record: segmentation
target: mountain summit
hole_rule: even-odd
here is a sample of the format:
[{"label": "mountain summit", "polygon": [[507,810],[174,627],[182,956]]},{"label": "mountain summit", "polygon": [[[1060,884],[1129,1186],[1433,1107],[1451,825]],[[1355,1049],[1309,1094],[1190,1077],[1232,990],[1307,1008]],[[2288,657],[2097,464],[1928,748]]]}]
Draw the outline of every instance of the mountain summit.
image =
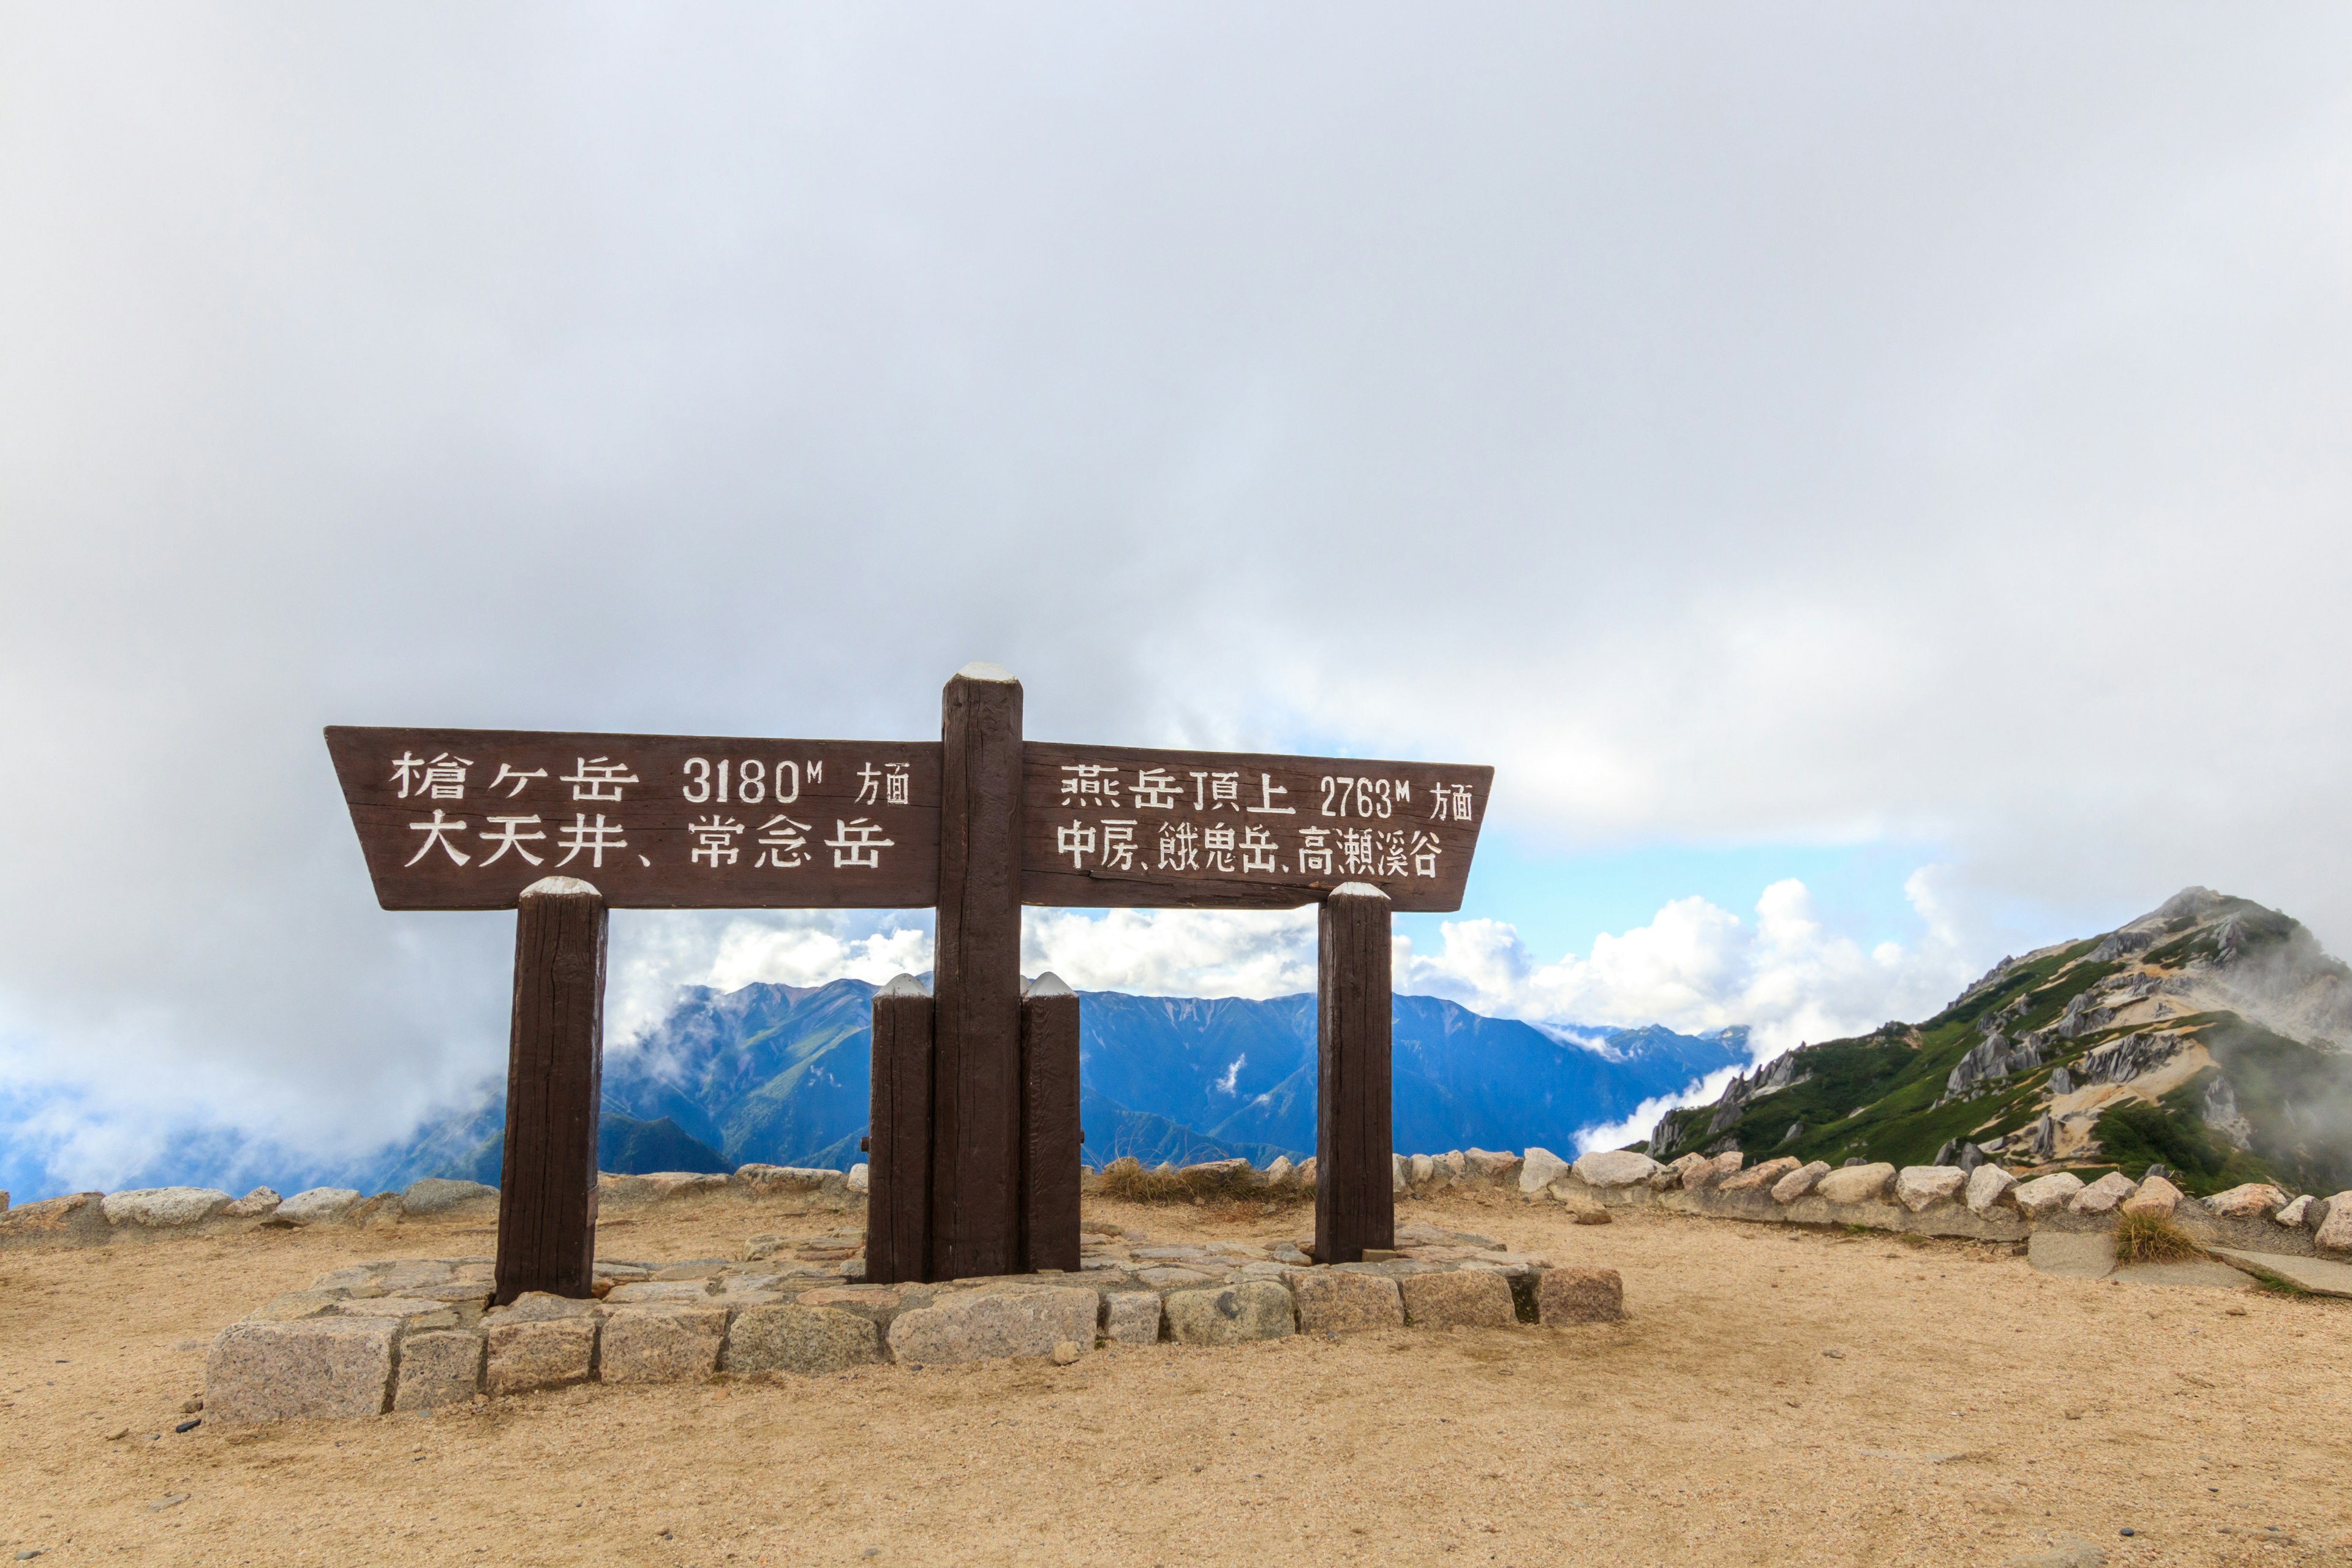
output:
[{"label": "mountain summit", "polygon": [[1648,1141],[1656,1157],[1732,1149],[1811,1160],[1974,1165],[1993,1160],[2020,1170],[2167,1167],[2184,1189],[2200,1194],[2257,1179],[2323,1193],[2352,1184],[2352,969],[2328,955],[2301,923],[2256,903],[2193,887],[2110,933],[2005,959],[1935,1016],[1915,1026],[1891,1022],[1867,1037],[1803,1046],[1733,1081],[1715,1104],[1669,1112]]}]

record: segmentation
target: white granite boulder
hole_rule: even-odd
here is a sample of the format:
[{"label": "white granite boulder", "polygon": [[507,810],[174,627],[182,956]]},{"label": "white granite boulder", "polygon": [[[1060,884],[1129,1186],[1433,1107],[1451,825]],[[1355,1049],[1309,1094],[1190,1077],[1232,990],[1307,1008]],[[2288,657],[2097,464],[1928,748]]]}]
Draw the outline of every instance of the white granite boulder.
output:
[{"label": "white granite boulder", "polygon": [[319,1187],[302,1191],[281,1202],[269,1216],[273,1221],[298,1226],[307,1226],[340,1220],[362,1200],[362,1194],[355,1189]]},{"label": "white granite boulder", "polygon": [[2121,1205],[2122,1213],[2130,1214],[2153,1214],[2165,1218],[2170,1218],[2185,1195],[2176,1186],[2161,1175],[2150,1175],[2144,1179],[2135,1193]]},{"label": "white granite boulder", "polygon": [[1930,1166],[1904,1167],[1895,1177],[1895,1199],[1909,1212],[1918,1214],[1932,1206],[1957,1201],[1967,1183],[1968,1173],[1954,1166]]},{"label": "white granite boulder", "polygon": [[2336,1194],[2328,1201],[2327,1215],[2317,1228],[2314,1239],[2315,1247],[2324,1253],[2352,1253],[2352,1190]]},{"label": "white granite boulder", "polygon": [[2067,1204],[2068,1211],[2078,1215],[2097,1215],[2115,1212],[2136,1190],[2136,1184],[2118,1172],[2111,1172],[2074,1194]]},{"label": "white granite boulder", "polygon": [[234,1200],[228,1193],[214,1189],[176,1186],[110,1193],[101,1201],[101,1211],[110,1225],[162,1228],[198,1224],[225,1210]]},{"label": "white granite boulder", "polygon": [[281,1195],[274,1190],[264,1186],[257,1186],[242,1197],[224,1207],[220,1212],[226,1217],[244,1219],[258,1219],[269,1216],[282,1203]]},{"label": "white granite boulder", "polygon": [[[838,1178],[841,1173],[814,1168],[793,1167],[755,1163],[738,1167],[730,1178],[719,1178],[719,1186],[730,1182],[761,1195],[773,1195],[790,1193],[822,1191],[829,1178]],[[647,1177],[653,1183],[652,1196],[677,1196],[680,1189],[672,1184],[666,1190],[656,1178]],[[665,1173],[672,1176],[689,1174],[682,1173]]]},{"label": "white granite boulder", "polygon": [[1734,1150],[1711,1158],[1702,1156],[1696,1158],[1697,1163],[1683,1167],[1682,1184],[1687,1191],[1704,1191],[1715,1186],[1727,1178],[1739,1172],[1744,1163],[1744,1153]]},{"label": "white granite boulder", "polygon": [[1627,1150],[1605,1151],[1595,1150],[1580,1155],[1570,1169],[1588,1186],[1603,1189],[1645,1185],[1653,1174],[1662,1168],[1658,1163],[1643,1153]]},{"label": "white granite boulder", "polygon": [[1814,1192],[1822,1179],[1833,1169],[1824,1162],[1813,1161],[1780,1176],[1771,1186],[1770,1194],[1775,1202],[1783,1205],[1790,1204]]},{"label": "white granite boulder", "polygon": [[1531,1147],[1525,1152],[1518,1179],[1519,1191],[1524,1194],[1533,1195],[1541,1194],[1570,1173],[1570,1165],[1549,1151],[1538,1147]]},{"label": "white granite boulder", "polygon": [[468,1205],[497,1201],[498,1189],[477,1182],[427,1176],[412,1184],[401,1194],[400,1209],[404,1215],[425,1216],[448,1213]]},{"label": "white granite boulder", "polygon": [[1489,1184],[1500,1184],[1515,1177],[1521,1163],[1520,1156],[1505,1152],[1492,1152],[1475,1148],[1465,1152],[1465,1170],[1470,1180]]},{"label": "white granite boulder", "polygon": [[2219,1217],[2245,1219],[2269,1218],[2286,1205],[2287,1198],[2280,1189],[2267,1183],[2248,1183],[2209,1196],[2204,1201],[2206,1208]]},{"label": "white granite boulder", "polygon": [[1727,1193],[1756,1191],[1769,1192],[1780,1180],[1801,1168],[1801,1162],[1791,1156],[1780,1156],[1720,1178],[1716,1190]]},{"label": "white granite boulder", "polygon": [[2065,1207],[2085,1186],[2080,1178],[2070,1172],[2058,1172],[2022,1183],[2011,1193],[2011,1201],[2030,1219],[2038,1219]]},{"label": "white granite boulder", "polygon": [[1989,1163],[1979,1166],[1969,1174],[1963,1195],[1965,1204],[1971,1213],[1982,1216],[2005,1203],[2013,1204],[2013,1194],[2018,1185],[2016,1178],[1998,1164]]},{"label": "white granite boulder", "polygon": [[2310,1194],[2295,1196],[2271,1216],[2274,1223],[2288,1228],[2300,1228],[2304,1226],[2306,1215],[2315,1200]]},{"label": "white granite boulder", "polygon": [[862,1162],[851,1165],[845,1180],[845,1190],[855,1194],[865,1194],[868,1192],[870,1183],[868,1163]]},{"label": "white granite boulder", "polygon": [[1832,1170],[1822,1178],[1815,1187],[1815,1194],[1831,1203],[1850,1204],[1880,1201],[1885,1198],[1896,1177],[1895,1168],[1891,1163],[1877,1163]]}]

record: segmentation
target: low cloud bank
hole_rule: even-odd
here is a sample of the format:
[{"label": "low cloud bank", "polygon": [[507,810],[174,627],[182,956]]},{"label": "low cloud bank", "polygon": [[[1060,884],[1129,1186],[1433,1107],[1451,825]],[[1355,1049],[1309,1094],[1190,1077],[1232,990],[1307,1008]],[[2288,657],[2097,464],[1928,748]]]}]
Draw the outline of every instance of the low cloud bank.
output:
[{"label": "low cloud bank", "polygon": [[[1827,928],[1801,881],[1769,886],[1747,920],[1697,897],[1668,902],[1647,925],[1595,937],[1589,952],[1538,960],[1509,923],[1479,919],[1444,923],[1438,951],[1423,953],[1401,936],[1394,950],[1398,991],[1447,997],[1482,1013],[1538,1023],[1569,1045],[1593,1048],[1576,1026],[1660,1024],[1687,1034],[1747,1024],[1758,1061],[1802,1042],[1864,1031],[1888,1018],[1926,1016],[1984,966],[1922,869],[1906,886],[1925,931],[1912,944],[1863,945]],[[347,1171],[470,1098],[498,1069],[504,1040],[487,1037],[441,1058],[446,1066],[379,1119],[322,1112],[287,1078],[213,1068],[193,1085],[182,1078],[100,1079],[28,1047],[0,1048],[0,1182],[22,1201],[61,1191],[180,1182],[222,1184],[302,1182]],[[785,911],[753,915],[629,912],[616,918],[608,1016],[609,1049],[624,1052],[672,1006],[681,985],[816,984],[848,976],[874,983],[931,967],[933,937],[929,911]],[[1316,912],[1034,910],[1025,912],[1022,965],[1030,973],[1051,969],[1078,989],[1264,998],[1311,990],[1315,983]],[[1580,1147],[1609,1147],[1644,1135],[1663,1110],[1719,1094],[1723,1073],[1581,1135]]]}]

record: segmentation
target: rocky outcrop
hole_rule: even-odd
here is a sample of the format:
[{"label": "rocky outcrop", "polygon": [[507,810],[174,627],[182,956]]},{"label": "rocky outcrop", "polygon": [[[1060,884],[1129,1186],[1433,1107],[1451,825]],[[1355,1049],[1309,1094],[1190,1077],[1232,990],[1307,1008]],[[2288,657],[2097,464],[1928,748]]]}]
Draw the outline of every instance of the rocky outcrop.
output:
[{"label": "rocky outcrop", "polygon": [[2042,1032],[2013,1041],[1996,1029],[1969,1050],[1947,1076],[1946,1099],[1958,1098],[1979,1085],[2042,1066],[2044,1060],[2041,1045],[2045,1037]]},{"label": "rocky outcrop", "polygon": [[2189,1043],[2188,1036],[2173,1031],[2141,1031],[2096,1047],[2082,1057],[2079,1066],[2082,1081],[2089,1085],[2126,1083],[2146,1075],[2171,1061]]}]

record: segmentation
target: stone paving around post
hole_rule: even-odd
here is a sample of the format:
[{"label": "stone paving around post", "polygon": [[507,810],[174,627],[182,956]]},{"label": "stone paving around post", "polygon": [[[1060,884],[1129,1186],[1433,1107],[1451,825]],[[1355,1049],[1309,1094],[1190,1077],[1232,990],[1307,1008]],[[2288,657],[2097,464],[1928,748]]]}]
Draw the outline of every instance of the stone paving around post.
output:
[{"label": "stone paving around post", "polygon": [[492,1308],[492,1260],[486,1257],[389,1261],[337,1269],[267,1303],[218,1335],[206,1360],[205,1415],[226,1425],[405,1412],[591,1382],[645,1384],[834,1373],[887,1361],[919,1367],[1028,1356],[1067,1364],[1103,1347],[1173,1342],[1199,1346],[1385,1328],[1558,1327],[1622,1319],[1622,1289],[1613,1269],[1555,1268],[1484,1236],[1406,1226],[1394,1254],[1368,1263],[1318,1267],[1296,1245],[1154,1245],[1142,1233],[1088,1232],[1081,1270],[931,1284],[865,1285],[856,1231],[750,1238],[740,1259],[598,1260],[593,1300],[530,1294],[504,1308]]}]

